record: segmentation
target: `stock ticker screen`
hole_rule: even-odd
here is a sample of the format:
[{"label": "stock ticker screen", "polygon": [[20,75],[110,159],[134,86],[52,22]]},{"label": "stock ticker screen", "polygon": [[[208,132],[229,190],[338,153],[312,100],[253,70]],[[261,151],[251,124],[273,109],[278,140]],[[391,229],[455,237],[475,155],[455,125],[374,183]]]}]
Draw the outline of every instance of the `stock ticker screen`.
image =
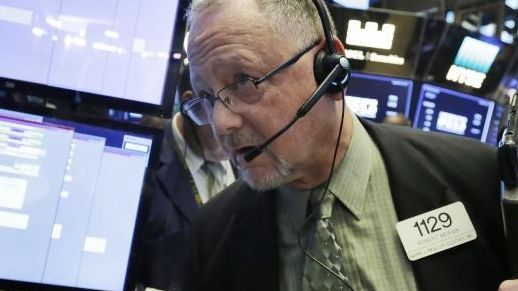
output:
[{"label": "stock ticker screen", "polygon": [[386,116],[392,116],[400,113],[408,117],[409,115],[413,85],[413,81],[405,79],[376,75],[352,72],[350,81],[346,93],[346,102],[350,109],[359,116],[381,123]]},{"label": "stock ticker screen", "polygon": [[147,171],[152,138],[121,130],[116,130],[8,110],[0,110],[0,246],[1,251],[0,279],[101,290],[122,290],[125,283],[137,214],[145,175]]},{"label": "stock ticker screen", "polygon": [[[424,83],[421,88],[415,116],[413,126],[421,129],[425,131],[432,131],[441,132],[473,138],[484,142],[488,141],[490,129],[494,133],[493,115],[495,107],[495,102],[490,100],[437,86]],[[491,143],[495,137],[491,136]]]}]

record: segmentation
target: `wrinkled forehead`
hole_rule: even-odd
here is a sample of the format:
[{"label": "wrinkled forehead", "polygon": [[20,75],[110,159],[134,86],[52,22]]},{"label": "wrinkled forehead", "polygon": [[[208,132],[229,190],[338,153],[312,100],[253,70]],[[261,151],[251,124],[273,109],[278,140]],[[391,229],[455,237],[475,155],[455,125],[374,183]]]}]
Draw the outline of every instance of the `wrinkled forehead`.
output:
[{"label": "wrinkled forehead", "polygon": [[[234,2],[239,3],[229,9],[228,6],[219,6],[215,8],[203,10],[193,18],[189,35],[188,54],[191,71],[191,79],[194,87],[202,81],[206,81],[207,77],[222,76],[221,71],[252,74],[257,72],[251,72],[247,70],[261,66],[272,67],[289,54],[279,42],[267,20],[257,7],[243,4],[242,0]],[[233,76],[225,76],[226,80],[219,81],[229,82]]]},{"label": "wrinkled forehead", "polygon": [[193,16],[190,29],[188,45],[188,56],[191,61],[195,61],[217,47],[237,42],[247,43],[261,41],[260,36],[271,36],[272,32],[270,25],[256,3],[252,0],[238,0],[230,4],[226,3],[204,9]]}]

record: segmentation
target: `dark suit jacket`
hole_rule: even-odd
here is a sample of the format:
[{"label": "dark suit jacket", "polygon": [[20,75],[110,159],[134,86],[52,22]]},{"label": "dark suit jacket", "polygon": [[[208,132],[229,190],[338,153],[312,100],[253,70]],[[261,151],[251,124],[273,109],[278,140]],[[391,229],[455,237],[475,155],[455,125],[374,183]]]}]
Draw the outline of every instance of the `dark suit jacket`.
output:
[{"label": "dark suit jacket", "polygon": [[[446,291],[451,290],[497,290],[499,284],[507,274],[505,243],[500,208],[499,180],[495,151],[473,140],[436,134],[432,134],[406,128],[362,122],[377,145],[385,162],[398,219],[403,220],[457,201],[463,201],[479,237],[475,240],[411,263],[420,290]],[[193,289],[208,291],[268,291],[279,290],[276,215],[276,191],[259,193],[240,183],[236,183],[203,207],[193,227],[193,272],[195,277]]]},{"label": "dark suit jacket", "polygon": [[185,276],[185,261],[189,252],[187,241],[190,225],[194,217],[198,212],[198,208],[193,191],[193,181],[189,171],[185,169],[183,163],[175,149],[177,149],[172,131],[171,123],[165,128],[164,137],[160,157],[160,164],[155,177],[153,192],[147,204],[147,210],[146,236],[143,246],[143,262],[139,282],[147,286],[162,289],[180,289],[181,282]]}]

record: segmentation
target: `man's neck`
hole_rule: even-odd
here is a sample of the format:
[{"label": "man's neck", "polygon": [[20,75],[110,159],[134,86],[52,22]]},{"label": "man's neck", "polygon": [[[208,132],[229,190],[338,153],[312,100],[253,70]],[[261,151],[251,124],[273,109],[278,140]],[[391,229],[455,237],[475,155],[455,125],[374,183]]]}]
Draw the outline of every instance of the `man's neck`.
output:
[{"label": "man's neck", "polygon": [[[342,132],[338,149],[336,149],[336,138],[330,140],[327,147],[321,149],[316,157],[311,159],[311,163],[304,168],[305,172],[300,174],[300,178],[294,180],[286,185],[294,189],[305,190],[313,189],[325,183],[329,179],[334,155],[336,150],[336,159],[334,165],[333,172],[337,169],[344,159],[347,153],[351,141],[353,129],[353,123],[352,114],[346,113]],[[338,126],[335,130],[329,131],[338,133]],[[334,133],[329,136],[337,136]]]}]

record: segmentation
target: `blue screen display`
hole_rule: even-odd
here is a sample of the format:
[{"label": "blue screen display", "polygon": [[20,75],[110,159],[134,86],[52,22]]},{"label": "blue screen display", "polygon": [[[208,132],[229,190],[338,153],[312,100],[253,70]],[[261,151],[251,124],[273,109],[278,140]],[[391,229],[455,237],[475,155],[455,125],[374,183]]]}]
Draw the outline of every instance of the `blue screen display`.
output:
[{"label": "blue screen display", "polygon": [[501,45],[482,41],[468,36],[466,36],[463,41],[454,60],[454,64],[461,67],[485,74],[488,73],[496,57],[500,50]]},{"label": "blue screen display", "polygon": [[435,131],[464,136],[480,140],[486,142],[491,124],[495,102],[487,99],[428,84],[423,84],[420,93],[413,126],[426,131]]},{"label": "blue screen display", "polygon": [[353,72],[346,93],[346,101],[349,107],[354,112],[359,116],[375,121],[380,122],[387,116],[395,115],[401,113],[408,117],[409,115],[410,105],[413,85],[413,81],[404,79],[375,75],[359,73]]},{"label": "blue screen display", "polygon": [[145,175],[148,165],[152,137],[139,135],[133,133],[5,110],[0,110],[0,117],[0,221],[0,261],[0,279],[102,290],[122,290],[125,282],[136,219]]}]

